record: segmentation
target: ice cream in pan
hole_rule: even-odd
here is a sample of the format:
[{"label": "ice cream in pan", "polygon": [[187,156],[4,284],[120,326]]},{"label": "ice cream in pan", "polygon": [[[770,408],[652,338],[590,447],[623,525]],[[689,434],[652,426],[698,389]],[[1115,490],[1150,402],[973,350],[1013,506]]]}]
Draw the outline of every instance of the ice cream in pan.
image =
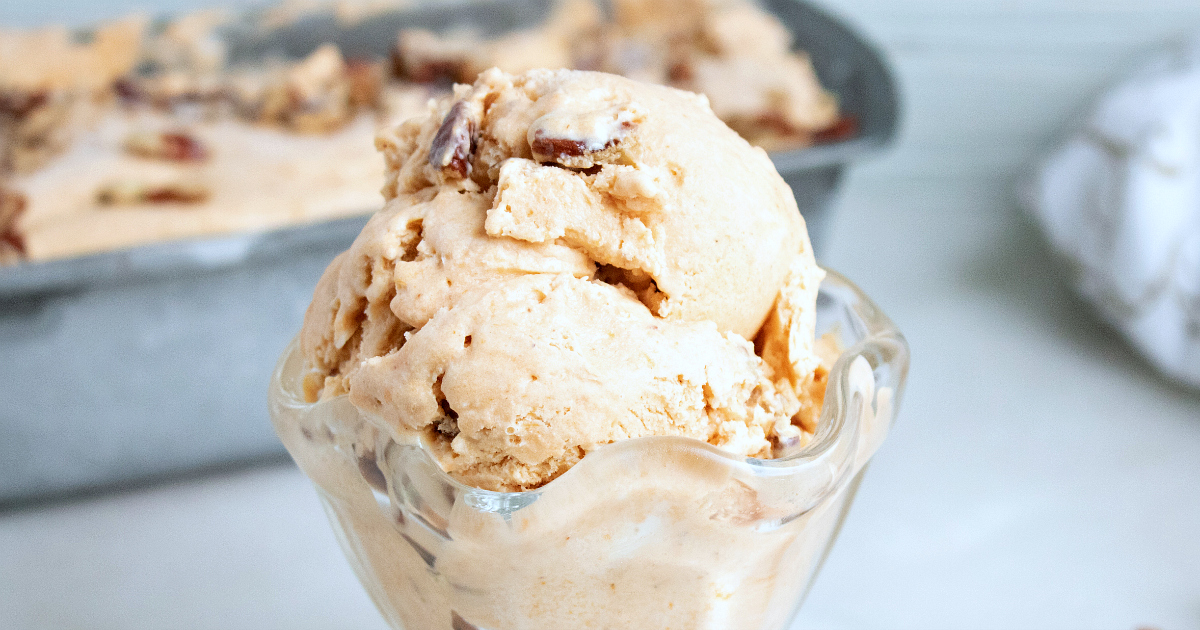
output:
[{"label": "ice cream in pan", "polygon": [[[835,97],[822,88],[806,55],[792,51],[790,33],[776,17],[743,0],[624,0],[610,4],[608,18],[592,0],[560,0],[541,24],[492,36],[453,27],[439,33],[414,28],[406,16],[392,46],[377,43],[367,52],[349,24],[339,41],[353,57],[329,41],[296,58],[241,56],[235,30],[268,34],[297,20],[322,15],[319,4],[302,8],[286,3],[253,20],[207,9],[154,26],[135,18],[97,26],[85,40],[62,28],[0,30],[0,144],[0,264],[80,256],[160,241],[268,229],[362,213],[376,205],[383,164],[370,145],[375,130],[421,112],[429,96],[443,94],[451,81],[473,82],[478,72],[494,66],[517,72],[536,67],[570,67],[611,72],[709,94],[714,112],[749,140],[772,151],[839,139],[853,120],[839,114]],[[338,11],[341,18],[356,25],[357,19]]]},{"label": "ice cream in pan", "polygon": [[[703,96],[596,72],[534,70],[514,76],[491,69],[429,107],[428,112],[376,137],[388,165],[383,208],[319,281],[297,345],[284,357],[273,388],[273,417],[282,438],[321,493],[352,562],[382,612],[397,628],[782,628],[790,620],[845,510],[851,485],[890,422],[890,392],[876,392],[867,360],[837,361],[838,344],[816,338],[816,299],[825,272],[816,265],[795,200],[763,150],[752,146],[718,119]],[[851,403],[823,410],[827,386],[834,381]]]}]

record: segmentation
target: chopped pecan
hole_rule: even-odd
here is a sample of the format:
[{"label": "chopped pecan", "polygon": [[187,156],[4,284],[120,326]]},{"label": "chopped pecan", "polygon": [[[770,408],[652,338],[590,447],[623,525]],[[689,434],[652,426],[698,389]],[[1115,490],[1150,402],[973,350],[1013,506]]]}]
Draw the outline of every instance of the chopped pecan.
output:
[{"label": "chopped pecan", "polygon": [[[793,136],[799,134],[800,130],[793,125],[778,111],[766,111],[744,124],[729,123],[742,135],[753,135],[753,127],[759,127],[777,135],[786,136]],[[745,131],[738,127],[746,127]]]},{"label": "chopped pecan", "polygon": [[473,78],[470,73],[472,50],[479,42],[463,38],[450,36],[443,37],[422,29],[407,29],[400,32],[397,42],[392,51],[391,60],[393,73],[400,78],[419,83],[450,82],[457,81],[470,82]]},{"label": "chopped pecan", "polygon": [[121,180],[104,185],[96,193],[96,202],[104,206],[177,203],[184,204],[196,204],[206,202],[212,194],[206,186],[193,182],[148,183],[131,180]]},{"label": "chopped pecan", "polygon": [[17,90],[2,90],[0,94],[0,112],[19,119],[24,117],[33,111],[45,105],[49,100],[49,93],[45,90],[39,90],[30,92]]},{"label": "chopped pecan", "polygon": [[817,144],[832,143],[848,139],[858,134],[859,128],[859,122],[857,117],[853,115],[842,115],[828,128],[820,130],[813,134],[813,142]]},{"label": "chopped pecan", "polygon": [[144,194],[144,201],[151,204],[168,203],[180,203],[191,204],[204,202],[209,198],[210,194],[206,188],[196,185],[167,185],[148,188]]},{"label": "chopped pecan", "polygon": [[680,60],[671,64],[668,69],[668,80],[672,83],[685,83],[693,80],[695,76],[695,72],[691,64],[685,60]]},{"label": "chopped pecan", "polygon": [[228,88],[215,79],[195,76],[186,72],[176,71],[165,71],[150,75],[131,76],[116,80],[111,87],[121,104],[131,107],[148,106],[170,112],[182,108],[206,110],[213,115],[232,100]]},{"label": "chopped pecan", "polygon": [[620,126],[621,134],[599,142],[594,139],[578,139],[555,137],[545,130],[539,129],[535,130],[531,148],[534,156],[538,161],[563,162],[565,158],[581,157],[599,153],[614,147],[620,143],[626,133],[633,125],[629,123],[624,123]]},{"label": "chopped pecan", "polygon": [[184,131],[160,132],[139,131],[128,135],[123,146],[128,153],[141,157],[181,162],[201,162],[209,159],[209,153],[205,145],[198,139]]},{"label": "chopped pecan", "polygon": [[314,98],[307,98],[298,90],[288,87],[278,87],[269,91],[258,110],[258,117],[261,122],[280,125],[299,133],[326,133],[342,128],[352,117],[352,112],[349,106],[348,88]]},{"label": "chopped pecan", "polygon": [[457,77],[464,74],[465,63],[451,60],[426,60],[418,65],[412,66],[406,65],[403,77],[417,83],[435,83],[441,81],[453,81]]},{"label": "chopped pecan", "polygon": [[557,161],[558,158],[567,157],[578,157],[590,152],[586,143],[581,140],[549,137],[545,131],[537,129],[531,148],[535,157],[541,160]]},{"label": "chopped pecan", "polygon": [[129,77],[125,77],[115,81],[112,87],[114,92],[120,100],[128,104],[145,102],[148,98],[145,88],[134,79]]},{"label": "chopped pecan", "polygon": [[457,612],[451,611],[451,624],[452,630],[479,630],[478,626],[471,623],[462,618]]},{"label": "chopped pecan", "polygon": [[530,145],[533,156],[538,162],[551,162],[574,168],[591,168],[603,153],[618,146],[636,125],[633,112],[622,108],[610,108],[605,110],[586,112],[553,112],[535,121],[530,130]]},{"label": "chopped pecan", "polygon": [[309,56],[287,68],[282,74],[268,77],[257,89],[250,90],[248,102],[244,102],[241,108],[250,116],[265,124],[278,125],[302,133],[327,133],[340,128],[353,119],[351,96],[351,79],[345,63],[336,45],[326,44],[313,51]]},{"label": "chopped pecan", "polygon": [[[839,117],[830,126],[817,130],[809,130],[799,128],[787,121],[781,113],[770,111],[760,115],[754,120],[752,125],[775,135],[794,138],[817,144],[838,142],[856,136],[859,130],[859,121],[855,115],[844,115]],[[742,129],[731,122],[731,126],[744,135],[749,136],[755,136],[753,129]]]},{"label": "chopped pecan", "polygon": [[431,165],[445,172],[456,174],[460,178],[465,178],[470,175],[472,168],[471,160],[476,148],[476,138],[477,124],[464,101],[458,101],[448,112],[432,141],[429,159]]},{"label": "chopped pecan", "polygon": [[22,193],[0,186],[0,259],[8,259],[12,253],[18,258],[23,257],[26,253],[26,246],[24,238],[17,225],[19,217],[25,212],[27,205],[26,197]]},{"label": "chopped pecan", "polygon": [[28,173],[39,168],[67,147],[73,136],[73,128],[68,124],[76,99],[72,94],[62,90],[0,90],[0,172]]}]

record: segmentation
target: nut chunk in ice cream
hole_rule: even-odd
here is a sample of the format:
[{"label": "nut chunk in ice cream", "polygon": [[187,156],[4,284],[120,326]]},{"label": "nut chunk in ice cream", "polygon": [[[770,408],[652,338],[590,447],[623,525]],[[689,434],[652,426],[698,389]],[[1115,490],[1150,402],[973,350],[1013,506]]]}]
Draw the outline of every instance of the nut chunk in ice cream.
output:
[{"label": "nut chunk in ice cream", "polygon": [[319,283],[302,331],[301,346],[310,370],[304,382],[310,401],[342,395],[400,435],[419,436],[445,470],[468,485],[515,492],[545,485],[600,445],[648,435],[687,436],[745,456],[768,458],[806,440],[820,411],[826,368],[814,354],[814,300],[821,277],[791,193],[763,150],[753,147],[715,117],[703,96],[599,73],[537,70],[514,76],[491,70],[443,101],[431,103],[428,114],[381,133],[376,142],[388,161],[387,202],[347,252],[336,258]]}]

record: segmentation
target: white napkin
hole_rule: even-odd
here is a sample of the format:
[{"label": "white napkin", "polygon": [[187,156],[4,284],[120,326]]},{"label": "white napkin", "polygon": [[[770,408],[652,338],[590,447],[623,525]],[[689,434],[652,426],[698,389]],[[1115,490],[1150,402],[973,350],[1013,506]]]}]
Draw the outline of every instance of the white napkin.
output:
[{"label": "white napkin", "polygon": [[1041,224],[1053,247],[1071,262],[1076,288],[1157,367],[1173,378],[1200,388],[1200,40],[1165,54],[1103,96],[1078,130],[1043,163],[1036,178],[1026,191],[1026,205]]}]

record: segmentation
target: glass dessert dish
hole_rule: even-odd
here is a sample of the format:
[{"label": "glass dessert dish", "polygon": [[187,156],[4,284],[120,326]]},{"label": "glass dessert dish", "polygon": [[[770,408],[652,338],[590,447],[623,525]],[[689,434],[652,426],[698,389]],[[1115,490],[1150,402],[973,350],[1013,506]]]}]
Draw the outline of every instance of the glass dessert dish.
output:
[{"label": "glass dessert dish", "polygon": [[890,430],[905,382],[909,357],[907,343],[892,323],[857,287],[833,271],[822,282],[817,303],[817,335],[830,335],[845,349],[831,370],[817,433],[780,459],[742,459],[696,439],[648,436],[599,447],[557,479],[534,491],[506,493],[468,487],[447,475],[419,443],[393,434],[383,423],[360,412],[343,396],[316,403],[303,402],[303,361],[294,342],[279,362],[269,396],[275,429],[299,466],[313,480],[347,557],[381,613],[394,628],[406,630],[638,628],[779,630],[790,624],[839,531],[868,462]]}]

